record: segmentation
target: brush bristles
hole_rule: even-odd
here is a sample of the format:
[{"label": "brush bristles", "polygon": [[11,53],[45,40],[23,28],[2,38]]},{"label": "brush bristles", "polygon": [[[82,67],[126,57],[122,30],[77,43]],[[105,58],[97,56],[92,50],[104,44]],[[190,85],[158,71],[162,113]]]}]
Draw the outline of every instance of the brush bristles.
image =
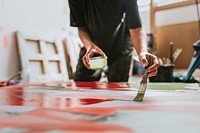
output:
[{"label": "brush bristles", "polygon": [[145,94],[143,93],[138,93],[136,97],[135,96],[134,101],[138,102],[142,102]]}]

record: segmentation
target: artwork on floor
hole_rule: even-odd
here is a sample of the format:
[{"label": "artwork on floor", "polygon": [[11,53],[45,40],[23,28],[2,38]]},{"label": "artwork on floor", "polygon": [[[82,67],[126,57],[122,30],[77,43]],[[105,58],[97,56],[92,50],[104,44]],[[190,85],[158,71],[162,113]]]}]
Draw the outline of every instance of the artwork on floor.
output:
[{"label": "artwork on floor", "polygon": [[[1,130],[2,129],[6,128],[4,127],[15,129],[14,131],[16,131],[16,129],[23,129],[27,132],[41,132],[53,130],[67,131],[78,132],[78,131],[91,132],[113,131],[130,132],[131,132],[131,129],[119,125],[111,124],[103,124],[92,122],[105,117],[110,114],[110,112],[106,113],[100,113],[92,111],[88,112],[85,113],[82,109],[72,111],[74,110],[58,110],[48,109],[38,108],[30,111],[24,112],[14,112],[15,108],[16,107],[12,107],[13,111],[6,111],[4,108],[3,112],[0,112],[1,116],[0,125]],[[20,108],[23,110],[23,107]]]},{"label": "artwork on floor", "polygon": [[193,133],[199,133],[200,129],[200,89],[198,84],[172,83],[153,83],[149,85],[143,102],[134,102],[133,99],[137,93],[137,84],[123,83],[86,82],[57,82],[53,83],[40,83],[22,84],[0,88],[0,132],[6,131],[13,132],[67,132],[112,132],[147,133],[158,133],[162,132],[167,128],[166,132],[175,132],[188,133],[189,131]]}]

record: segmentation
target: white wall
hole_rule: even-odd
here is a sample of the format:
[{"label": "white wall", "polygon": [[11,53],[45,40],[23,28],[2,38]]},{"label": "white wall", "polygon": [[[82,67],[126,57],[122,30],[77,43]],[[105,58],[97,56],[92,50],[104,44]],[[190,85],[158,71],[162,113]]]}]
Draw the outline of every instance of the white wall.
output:
[{"label": "white wall", "polygon": [[[194,5],[189,5],[191,6],[187,6],[176,8],[174,8],[157,12],[156,13],[156,17],[155,15],[156,21],[155,19],[156,25],[157,27],[162,26],[172,25],[177,24],[190,22],[194,22],[198,20],[196,6]],[[140,8],[140,14],[143,26],[144,30],[145,28],[146,33],[150,33],[150,7],[149,9],[147,5],[144,9],[144,7]],[[200,9],[200,4],[199,7]]]},{"label": "white wall", "polygon": [[148,10],[143,10],[145,11],[141,11],[140,14],[141,19],[143,28],[144,29],[146,33],[151,33],[150,26],[150,11]]},{"label": "white wall", "polygon": [[[67,0],[0,0],[2,5],[0,5],[0,81],[2,80],[6,80],[11,76],[16,73],[19,69],[19,61],[17,55],[16,43],[13,34],[16,30],[23,29],[29,29],[48,31],[54,32],[55,31],[61,31],[64,29],[68,29],[69,23],[69,18],[66,12]],[[7,47],[4,46],[4,36],[8,35],[9,38]]]},{"label": "white wall", "polygon": [[[193,22],[198,20],[196,6],[194,5],[189,5],[191,6],[187,6],[176,8],[171,9],[167,10],[160,11],[156,13],[156,25],[157,27],[162,26],[178,24],[182,23]],[[200,4],[199,7],[200,9]]]}]

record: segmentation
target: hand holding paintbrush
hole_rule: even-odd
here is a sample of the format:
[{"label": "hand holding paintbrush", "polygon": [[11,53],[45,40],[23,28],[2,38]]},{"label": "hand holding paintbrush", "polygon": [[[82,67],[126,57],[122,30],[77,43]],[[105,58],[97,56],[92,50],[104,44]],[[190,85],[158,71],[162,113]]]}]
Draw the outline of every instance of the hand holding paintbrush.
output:
[{"label": "hand holding paintbrush", "polygon": [[145,67],[142,79],[140,83],[140,87],[139,87],[137,95],[134,99],[134,101],[139,102],[143,101],[143,100],[147,86],[147,79],[149,75],[149,71],[148,68],[151,67],[157,63],[155,63],[156,61],[154,60],[158,60],[152,56],[150,56],[146,55],[146,58],[148,62],[148,65]]}]

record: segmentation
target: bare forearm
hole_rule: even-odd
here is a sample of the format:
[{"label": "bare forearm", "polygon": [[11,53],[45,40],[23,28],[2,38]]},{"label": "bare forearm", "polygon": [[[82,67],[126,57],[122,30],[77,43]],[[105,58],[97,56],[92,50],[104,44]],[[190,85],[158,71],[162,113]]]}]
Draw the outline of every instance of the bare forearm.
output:
[{"label": "bare forearm", "polygon": [[82,59],[83,62],[85,66],[89,69],[90,69],[90,66],[89,61],[91,57],[95,54],[101,55],[102,57],[107,58],[104,52],[97,46],[93,43],[88,33],[86,28],[80,28],[79,26],[78,31],[79,36],[87,51],[86,52]]},{"label": "bare forearm", "polygon": [[143,54],[141,53],[146,53],[147,51],[146,36],[145,32],[141,29],[143,28],[139,28],[135,29],[131,29],[129,30],[130,32],[131,38],[133,42],[134,45],[134,49],[135,48],[138,55]]},{"label": "bare forearm", "polygon": [[136,28],[138,29],[130,29],[130,33],[133,43],[138,55],[139,60],[141,64],[144,68],[149,65],[150,65],[147,70],[148,70],[149,76],[149,77],[157,75],[157,70],[159,66],[159,62],[157,57],[154,55],[150,53],[148,53],[146,41],[146,35],[144,31],[140,28]]},{"label": "bare forearm", "polygon": [[95,44],[92,42],[90,37],[88,33],[86,28],[84,27],[79,27],[78,29],[78,33],[80,38],[86,49],[87,49],[93,45]]}]

